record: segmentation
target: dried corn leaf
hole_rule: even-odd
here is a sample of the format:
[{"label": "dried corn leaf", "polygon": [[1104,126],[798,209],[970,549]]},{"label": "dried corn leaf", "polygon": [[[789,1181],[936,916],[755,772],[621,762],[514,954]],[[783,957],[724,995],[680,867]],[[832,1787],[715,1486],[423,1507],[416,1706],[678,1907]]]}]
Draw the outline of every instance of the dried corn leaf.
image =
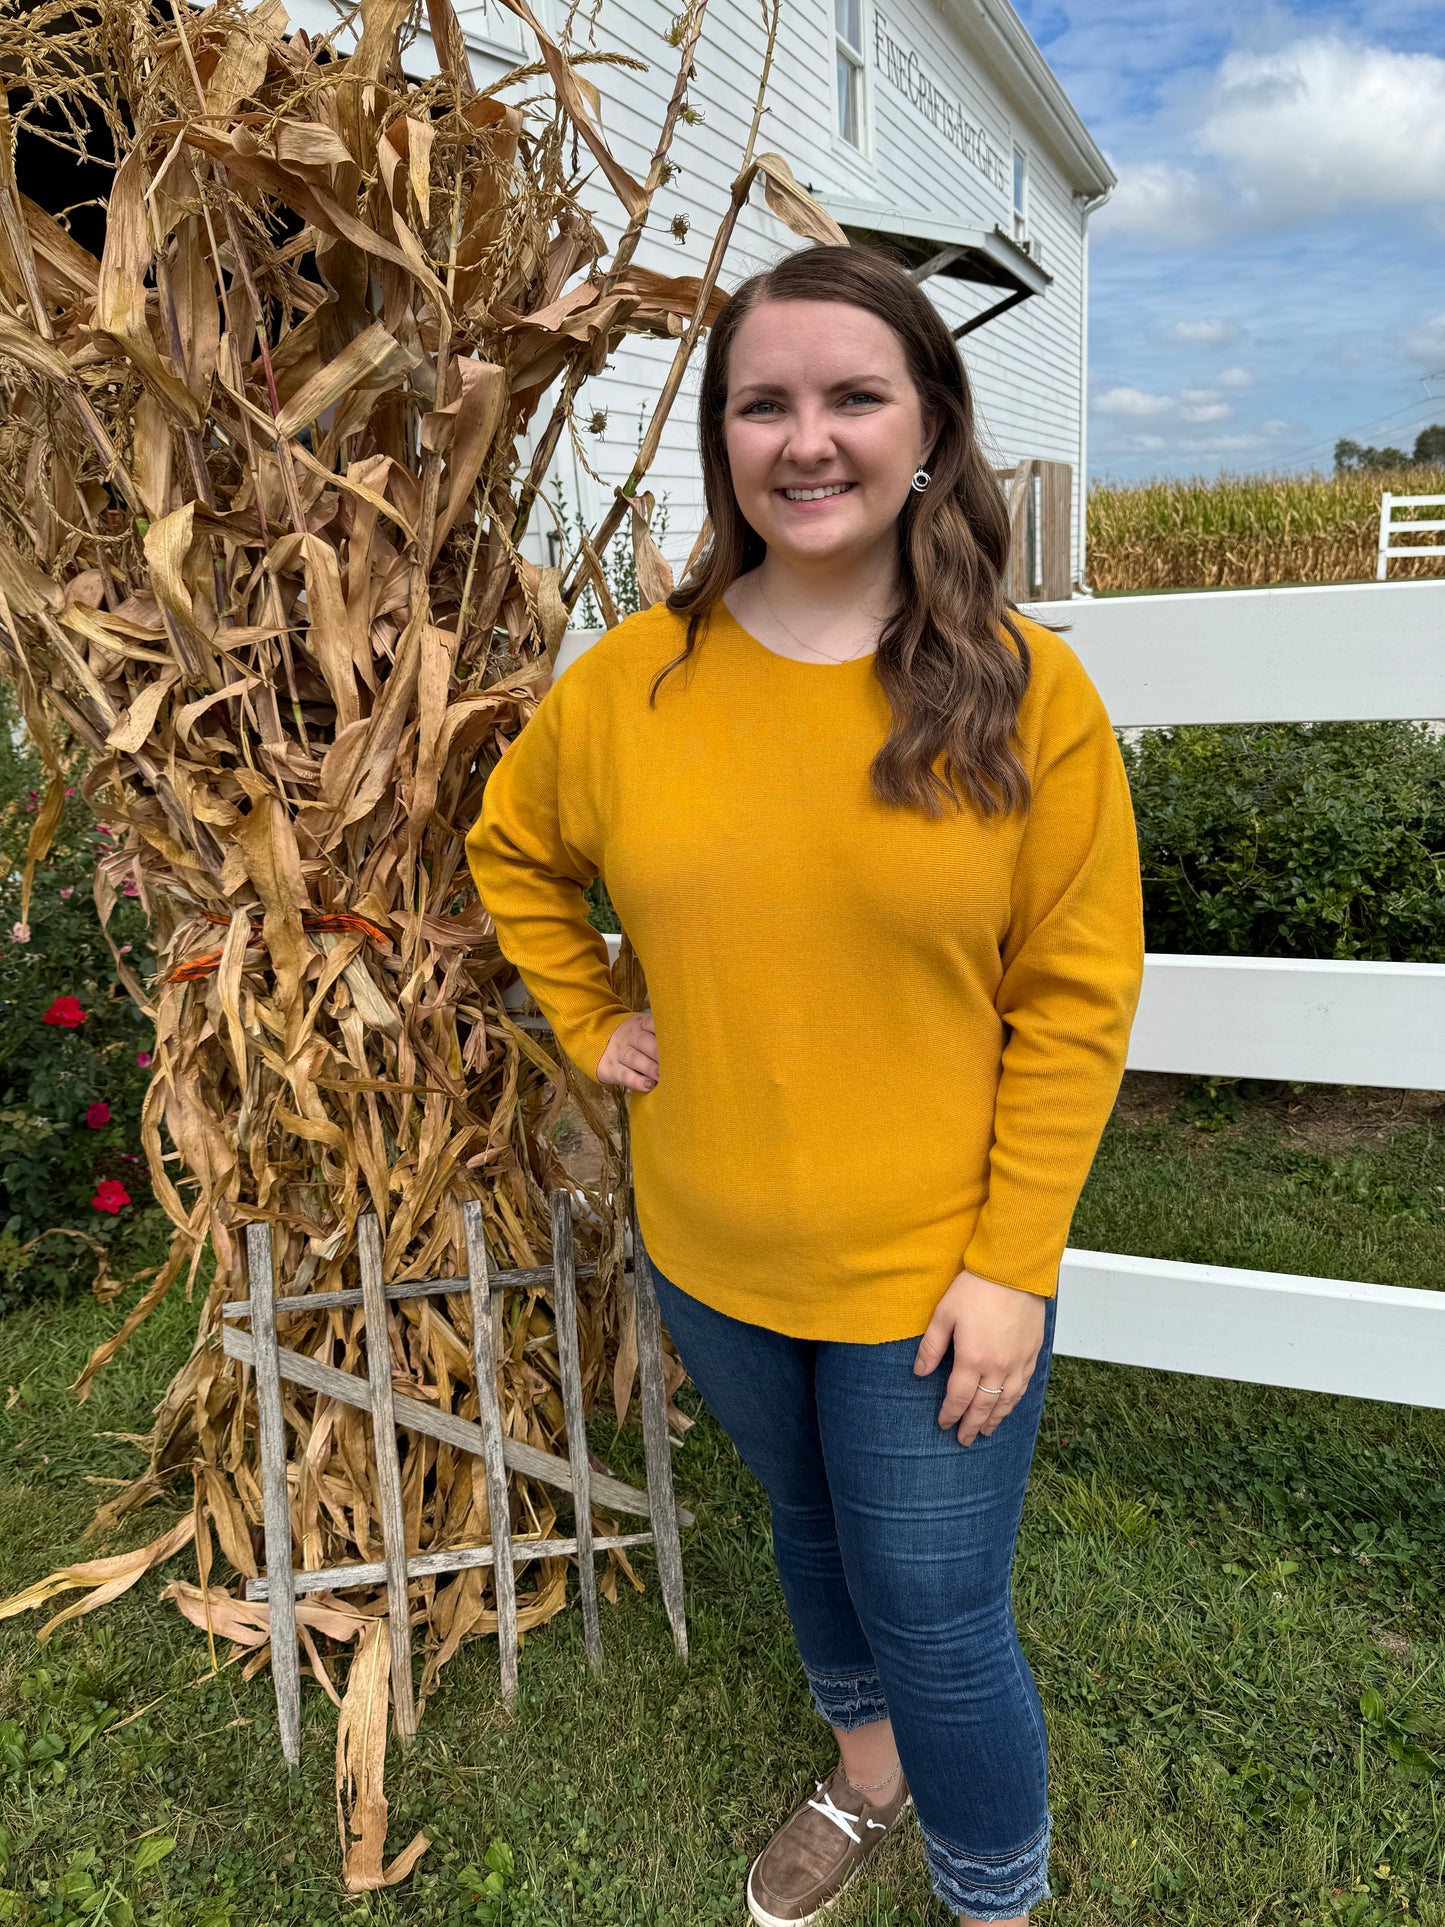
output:
[{"label": "dried corn leaf", "polygon": [[[584,1388],[590,1406],[611,1382],[625,1408],[636,1356],[622,1299],[622,1164],[608,1106],[502,1003],[511,976],[467,873],[463,844],[494,762],[533,711],[584,580],[615,620],[599,558],[627,512],[645,600],[670,587],[638,472],[567,566],[538,567],[523,551],[538,483],[522,450],[555,448],[590,376],[628,333],[685,334],[650,430],[653,448],[701,325],[720,312],[718,277],[737,210],[761,168],[770,202],[794,225],[817,217],[783,162],[744,154],[729,213],[702,279],[658,275],[632,262],[676,127],[704,10],[693,0],[648,183],[638,184],[607,148],[598,91],[521,0],[505,0],[532,34],[540,60],[517,103],[477,95],[451,0],[426,0],[442,73],[412,84],[400,51],[423,17],[414,0],[361,0],[358,50],[320,60],[275,0],[166,13],[96,0],[90,16],[107,62],[77,61],[52,7],[0,10],[0,68],[14,115],[46,114],[49,133],[103,122],[115,146],[101,259],[0,179],[0,655],[50,773],[24,887],[76,780],[116,835],[95,887],[103,927],[128,876],[153,922],[158,974],[150,986],[117,969],[158,1032],[141,1130],[155,1195],[175,1231],[169,1257],[76,1380],[79,1396],[173,1286],[214,1255],[193,1349],[157,1407],[148,1469],[95,1515],[105,1531],[189,1476],[188,1518],[139,1552],[63,1568],[0,1607],[20,1613],[74,1586],[87,1594],[50,1625],[111,1598],[199,1533],[200,1588],[177,1580],[164,1595],[197,1626],[266,1662],[268,1614],[214,1583],[212,1557],[251,1577],[263,1531],[253,1384],[219,1347],[222,1307],[248,1289],[239,1263],[248,1221],[271,1226],[280,1296],[354,1284],[358,1216],[378,1213],[391,1280],[464,1273],[461,1201],[478,1197],[497,1266],[541,1263],[549,1248],[548,1192],[565,1178],[550,1131],[568,1091],[601,1138],[603,1169],[579,1213]],[[325,1691],[331,1655],[362,1635],[342,1706],[341,1774],[351,1792],[347,1882],[358,1890],[404,1878],[424,1842],[383,1864],[386,1647],[376,1586],[357,1608],[298,1601],[303,1647]],[[380,1502],[364,1416],[286,1387],[296,1535],[309,1563],[376,1559]],[[501,1407],[510,1434],[565,1454],[558,1369],[544,1289],[498,1303]],[[385,1339],[408,1392],[474,1419],[468,1300],[464,1294],[396,1312]],[[425,1551],[485,1537],[485,1496],[458,1454],[400,1435],[408,1544]],[[495,1632],[491,1575],[480,1571],[417,1592],[425,1694],[462,1641]],[[282,1342],[351,1371],[363,1370],[364,1320],[350,1307],[285,1314]],[[565,1605],[565,1561],[527,1568],[518,1624],[541,1625]],[[517,1528],[552,1535],[556,1519],[541,1487],[514,1477],[509,1498]],[[589,193],[621,202],[621,241],[609,267]],[[574,131],[601,169],[580,180],[569,159]]]},{"label": "dried corn leaf", "polygon": [[37,1637],[43,1641],[57,1627],[112,1600],[133,1586],[144,1574],[189,1543],[195,1534],[195,1518],[189,1514],[163,1536],[134,1551],[64,1567],[0,1603],[0,1620],[36,1608],[61,1591],[84,1588],[87,1596],[51,1618],[40,1628]]},{"label": "dried corn leaf", "polygon": [[430,1844],[429,1836],[420,1831],[387,1868],[383,1861],[389,1807],[383,1789],[388,1717],[390,1666],[386,1618],[372,1620],[362,1633],[341,1705],[337,1739],[337,1817],[344,1852],[343,1875],[347,1892],[359,1892],[395,1885],[407,1876]]}]

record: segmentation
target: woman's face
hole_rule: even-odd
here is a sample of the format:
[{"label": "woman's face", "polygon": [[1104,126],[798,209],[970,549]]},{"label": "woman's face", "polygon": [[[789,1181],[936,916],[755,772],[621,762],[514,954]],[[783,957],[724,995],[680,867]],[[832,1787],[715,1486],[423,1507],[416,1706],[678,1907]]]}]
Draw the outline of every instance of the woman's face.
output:
[{"label": "woman's face", "polygon": [[[768,300],[750,310],[731,343],[725,427],[732,482],[741,511],[768,548],[800,560],[816,561],[864,550],[892,535],[917,466],[925,462],[936,432],[936,420],[925,421],[899,338],[886,323],[866,309],[833,300]],[[802,500],[794,493],[828,485],[837,491]]]}]

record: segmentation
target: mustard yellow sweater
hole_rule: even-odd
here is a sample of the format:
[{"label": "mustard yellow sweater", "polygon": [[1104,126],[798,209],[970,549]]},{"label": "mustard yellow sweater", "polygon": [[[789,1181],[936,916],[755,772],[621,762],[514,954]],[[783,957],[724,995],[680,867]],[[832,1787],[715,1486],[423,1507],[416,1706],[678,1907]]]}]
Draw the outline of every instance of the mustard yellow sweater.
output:
[{"label": "mustard yellow sweater", "polygon": [[729,1315],[802,1338],[878,1342],[920,1334],[960,1268],[1041,1296],[1052,1296],[1072,1214],[1120,1081],[1143,965],[1141,897],[1133,814],[1121,757],[1101,700],[1066,641],[1027,622],[1033,667],[1015,741],[1035,788],[1029,814],[986,818],[971,806],[934,820],[875,798],[868,765],[889,730],[889,706],[868,657],[835,666],[802,663],[768,650],[718,604],[690,664],[672,673],[649,708],[651,677],[683,647],[686,621],[660,605],[620,621],[557,680],[491,777],[467,846],[471,870],[498,937],[574,1062],[591,1076],[626,1009],[610,988],[603,938],[589,925],[582,891],[600,872],[645,970],[662,1068],[654,1090],[630,1096],[638,1222],[653,1262],[683,1290]]}]

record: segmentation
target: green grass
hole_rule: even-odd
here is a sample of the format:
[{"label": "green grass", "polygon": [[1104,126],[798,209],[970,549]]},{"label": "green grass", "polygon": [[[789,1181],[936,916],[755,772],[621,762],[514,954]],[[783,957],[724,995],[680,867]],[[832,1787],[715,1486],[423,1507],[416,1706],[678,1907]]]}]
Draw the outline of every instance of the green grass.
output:
[{"label": "green grass", "polygon": [[[1445,1922],[1445,1631],[1445,1414],[1059,1360],[1050,1392],[1016,1571],[1020,1625],[1051,1719],[1058,1898],[1037,1917],[1078,1926]],[[654,1585],[603,1610],[606,1677],[590,1681],[573,1612],[526,1641],[519,1718],[501,1714],[491,1642],[465,1646],[427,1708],[414,1754],[388,1761],[393,1852],[425,1824],[435,1843],[401,1890],[350,1899],[340,1891],[333,1791],[334,1708],[307,1684],[302,1771],[291,1780],[281,1766],[268,1676],[205,1678],[205,1640],[156,1597],[166,1573],[36,1648],[33,1618],[0,1623],[0,1820],[9,1838],[0,1920],[224,1927],[487,1921],[518,1927],[689,1927],[740,1920],[744,1863],[829,1755],[829,1737],[809,1709],[771,1562],[764,1504],[724,1437],[704,1418],[678,1456],[679,1487],[700,1519],[686,1542],[692,1665],[674,1659]],[[1075,1244],[1435,1287],[1445,1271],[1445,1108],[1365,1094],[1189,1093],[1181,1080],[1131,1079],[1080,1210]],[[117,1313],[83,1301],[14,1314],[0,1326],[0,1389],[21,1388],[0,1417],[0,1591],[14,1590],[68,1556],[94,1556],[80,1535],[105,1477],[139,1461],[107,1432],[138,1431],[187,1346],[195,1312],[177,1296],[78,1409],[63,1388]],[[911,1827],[882,1849],[838,1927],[943,1927]],[[624,1473],[641,1474],[638,1436],[597,1440]],[[172,1514],[156,1506],[119,1543],[153,1536]]]}]

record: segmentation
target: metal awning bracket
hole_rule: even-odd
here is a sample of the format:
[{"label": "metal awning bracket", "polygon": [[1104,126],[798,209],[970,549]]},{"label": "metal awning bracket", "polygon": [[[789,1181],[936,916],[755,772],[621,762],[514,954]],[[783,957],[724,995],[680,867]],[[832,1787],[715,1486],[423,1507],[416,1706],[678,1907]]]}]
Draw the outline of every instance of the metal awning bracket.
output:
[{"label": "metal awning bracket", "polygon": [[954,339],[959,339],[997,318],[1029,297],[1031,290],[1021,288],[1011,293],[979,314],[951,330]]},{"label": "metal awning bracket", "polygon": [[909,270],[910,277],[917,282],[921,282],[932,274],[942,271],[966,253],[965,247],[957,245],[951,245],[945,247],[925,261]]}]

